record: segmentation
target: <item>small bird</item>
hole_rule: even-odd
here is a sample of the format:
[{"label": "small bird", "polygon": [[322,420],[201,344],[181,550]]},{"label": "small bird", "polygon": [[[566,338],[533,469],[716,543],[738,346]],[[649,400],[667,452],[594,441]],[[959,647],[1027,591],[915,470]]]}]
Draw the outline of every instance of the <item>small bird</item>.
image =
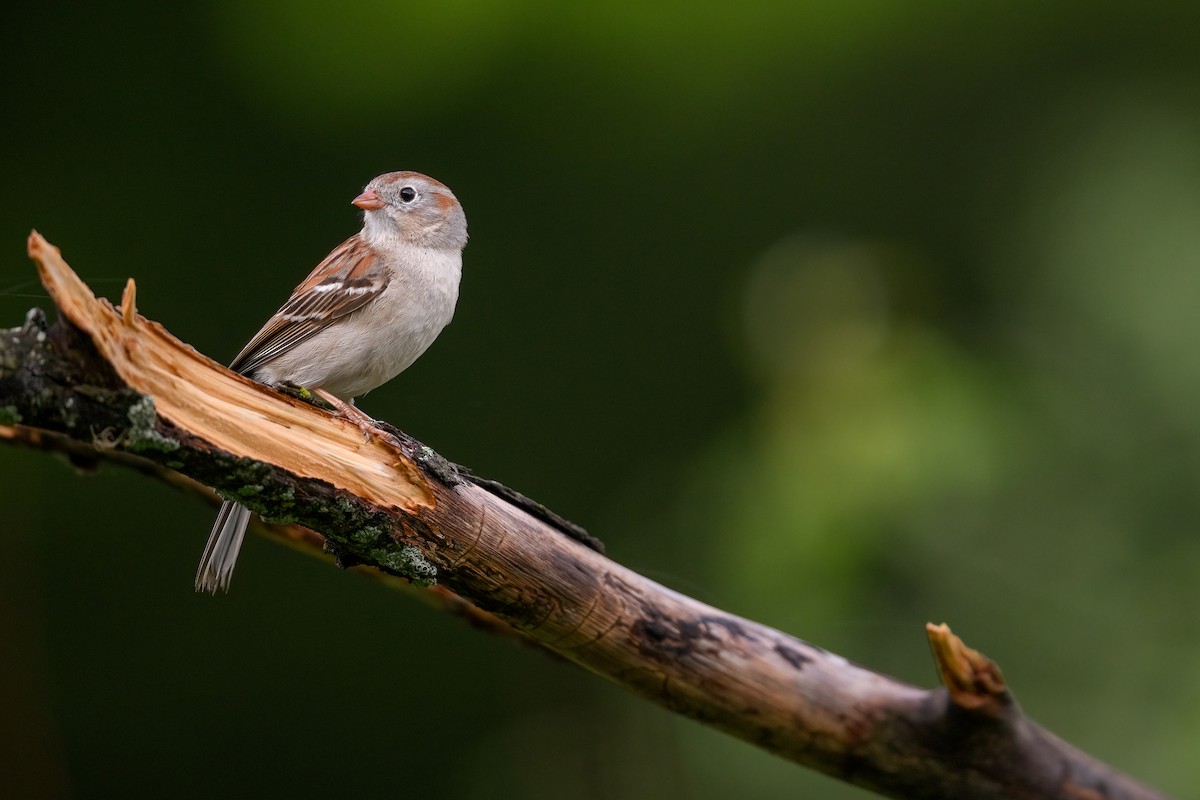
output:
[{"label": "small bird", "polygon": [[[410,366],[432,343],[454,315],[461,274],[461,252],[467,242],[467,223],[462,207],[448,186],[419,173],[400,170],[375,177],[351,203],[364,211],[363,229],[333,250],[292,293],[289,298],[230,364],[230,368],[268,385],[293,384],[312,390],[365,430],[370,418],[353,408],[353,398],[384,384]],[[229,500],[222,505],[199,564],[195,582],[196,591],[227,590],[251,511]]]}]

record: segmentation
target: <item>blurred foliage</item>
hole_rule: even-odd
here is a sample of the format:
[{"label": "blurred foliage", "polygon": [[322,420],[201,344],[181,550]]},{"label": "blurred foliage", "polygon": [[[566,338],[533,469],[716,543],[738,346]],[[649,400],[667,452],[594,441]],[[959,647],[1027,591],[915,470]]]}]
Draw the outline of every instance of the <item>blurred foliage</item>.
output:
[{"label": "blurred foliage", "polygon": [[[40,296],[22,249],[35,225],[98,290],[112,295],[134,274],[141,309],[205,352],[228,359],[314,263],[358,225],[348,201],[374,173],[411,167],[445,180],[465,202],[472,233],[458,318],[423,360],[363,404],[446,454],[543,501],[605,538],[613,557],[673,586],[924,686],[935,681],[920,626],[942,620],[1001,664],[1026,711],[1075,744],[1175,795],[1200,783],[1199,505],[1200,365],[1200,65],[1194,4],[855,2],[349,3],[225,2],[104,5],[29,4],[5,10],[1,33],[7,131],[0,214],[0,311],[12,326]],[[426,791],[443,797],[746,798],[865,795],[637,701],[569,666],[477,633],[373,584],[252,540],[229,598],[193,597],[190,580],[212,511],[141,478],[109,470],[83,481],[42,455],[0,449],[5,557],[0,563],[0,745],[7,782],[24,796],[289,795]]]}]

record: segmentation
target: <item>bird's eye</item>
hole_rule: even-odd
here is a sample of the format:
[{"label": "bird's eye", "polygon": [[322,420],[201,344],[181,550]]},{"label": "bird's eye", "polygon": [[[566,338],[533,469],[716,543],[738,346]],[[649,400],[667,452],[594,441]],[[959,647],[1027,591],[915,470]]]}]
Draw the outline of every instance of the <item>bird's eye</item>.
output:
[{"label": "bird's eye", "polygon": [[412,188],[406,186],[400,190],[399,196],[404,203],[411,203],[417,198],[417,192]]}]

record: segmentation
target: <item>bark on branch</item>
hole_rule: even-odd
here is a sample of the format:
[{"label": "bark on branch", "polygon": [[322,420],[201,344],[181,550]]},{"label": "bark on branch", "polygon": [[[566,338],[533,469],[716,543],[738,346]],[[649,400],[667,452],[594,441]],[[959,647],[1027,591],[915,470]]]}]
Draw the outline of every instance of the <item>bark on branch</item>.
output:
[{"label": "bark on branch", "polygon": [[132,280],[118,309],[96,297],[43,238],[33,233],[28,248],[63,319],[49,327],[38,311],[0,338],[0,440],[66,452],[76,461],[112,458],[173,481],[180,472],[290,528],[298,544],[316,549],[323,539],[343,563],[359,563],[424,584],[436,583],[446,604],[488,626],[506,628],[642,697],[837,778],[898,798],[1153,798],[1162,797],[1060,740],[1023,715],[992,661],[963,645],[944,625],[926,630],[944,687],[925,690],[863,668],[816,646],[673,592],[607,559],[582,532],[528,500],[474,477],[389,425],[365,442],[359,429],[310,404],[252,382],[203,356],[136,312]]}]

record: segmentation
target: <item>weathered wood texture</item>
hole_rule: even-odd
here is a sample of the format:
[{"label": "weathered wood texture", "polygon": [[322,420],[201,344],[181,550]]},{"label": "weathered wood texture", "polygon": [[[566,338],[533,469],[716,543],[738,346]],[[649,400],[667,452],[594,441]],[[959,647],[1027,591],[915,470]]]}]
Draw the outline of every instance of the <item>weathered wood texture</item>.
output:
[{"label": "weathered wood texture", "polygon": [[[324,533],[328,546],[346,563],[363,563],[422,582],[436,581],[448,603],[464,603],[486,625],[496,618],[545,648],[667,708],[728,732],[786,758],[888,796],[906,798],[1149,798],[1161,797],[1054,737],[1021,714],[994,665],[939,626],[927,631],[945,688],[921,689],[876,673],[799,639],[695,601],[630,571],[506,498],[474,482],[420,443],[385,425],[367,442],[357,428],[325,411],[236,375],[188,347],[134,311],[132,281],[118,310],[93,296],[48,243],[34,233],[29,251],[65,320],[49,328],[34,314],[0,341],[0,437],[36,446],[40,430],[54,449],[149,460],[151,474],[184,473],[284,523],[299,523]],[[296,536],[301,545],[318,546],[319,537]]]}]

